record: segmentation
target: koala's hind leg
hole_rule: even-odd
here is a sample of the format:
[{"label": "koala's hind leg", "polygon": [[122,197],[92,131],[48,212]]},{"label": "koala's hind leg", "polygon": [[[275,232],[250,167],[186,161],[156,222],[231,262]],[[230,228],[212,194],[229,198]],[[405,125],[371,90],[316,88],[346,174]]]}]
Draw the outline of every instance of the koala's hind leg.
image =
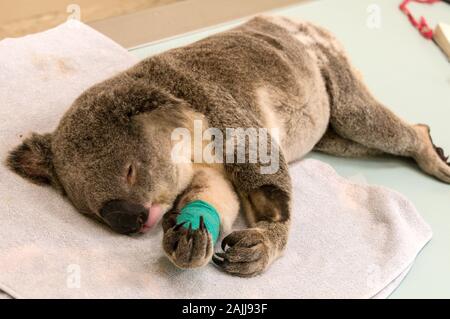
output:
[{"label": "koala's hind leg", "polygon": [[423,171],[445,182],[450,184],[450,167],[447,163],[442,150],[433,146],[428,127],[423,125],[410,125],[398,117],[375,99],[348,62],[345,56],[338,54],[334,54],[325,50],[325,54],[328,61],[322,71],[330,98],[330,125],[339,136],[357,143],[371,149],[375,149],[386,153],[413,158]]},{"label": "koala's hind leg", "polygon": [[336,156],[345,157],[364,157],[377,156],[385,153],[381,151],[373,148],[370,148],[358,143],[340,136],[330,127],[325,134],[317,144],[315,145],[314,150],[317,151]]}]

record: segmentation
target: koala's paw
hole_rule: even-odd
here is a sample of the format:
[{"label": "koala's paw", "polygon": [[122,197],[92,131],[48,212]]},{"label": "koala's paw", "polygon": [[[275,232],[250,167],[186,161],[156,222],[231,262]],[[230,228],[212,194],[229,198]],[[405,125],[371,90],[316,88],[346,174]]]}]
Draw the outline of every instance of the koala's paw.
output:
[{"label": "koala's paw", "polygon": [[184,224],[179,224],[167,229],[164,234],[163,241],[163,247],[170,260],[177,266],[184,269],[201,267],[207,264],[211,259],[213,252],[213,247],[212,238],[206,228],[202,218],[200,220],[200,227],[194,231],[191,227],[185,229]]},{"label": "koala's paw", "polygon": [[268,267],[270,259],[270,243],[261,230],[256,228],[251,229],[241,230],[232,232],[231,234],[224,238],[221,245],[224,253],[216,253],[213,257],[213,261],[225,271],[233,275],[244,277],[250,277],[255,276],[263,272]]}]

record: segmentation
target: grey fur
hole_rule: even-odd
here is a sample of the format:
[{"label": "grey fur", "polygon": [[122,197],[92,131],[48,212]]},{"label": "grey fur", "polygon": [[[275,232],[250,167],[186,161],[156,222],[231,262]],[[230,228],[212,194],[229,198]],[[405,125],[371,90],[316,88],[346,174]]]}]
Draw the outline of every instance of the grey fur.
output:
[{"label": "grey fur", "polygon": [[[236,28],[144,60],[132,68],[87,90],[72,105],[54,132],[42,136],[35,134],[10,153],[8,161],[10,167],[18,173],[36,183],[52,185],[66,195],[81,212],[96,215],[105,201],[119,198],[138,203],[157,202],[173,209],[166,214],[164,244],[165,250],[179,267],[190,268],[204,265],[212,256],[210,238],[202,231],[192,233],[174,223],[174,204],[176,198],[193,196],[202,191],[191,166],[182,169],[170,161],[170,132],[176,127],[189,127],[194,117],[203,117],[208,126],[222,129],[231,128],[267,127],[275,121],[283,133],[280,140],[271,139],[268,143],[280,143],[280,170],[273,174],[260,174],[260,165],[251,163],[225,163],[222,168],[238,194],[252,228],[232,233],[223,241],[225,251],[213,259],[226,271],[239,276],[253,276],[264,271],[286,246],[290,219],[291,185],[287,163],[300,158],[313,149],[343,156],[363,156],[387,153],[414,158],[424,171],[446,182],[450,183],[450,167],[441,159],[442,151],[436,152],[426,127],[408,125],[374,99],[348,61],[343,49],[330,33],[312,24],[273,17],[257,17]],[[124,177],[131,163],[136,171],[136,180],[131,183]]]}]

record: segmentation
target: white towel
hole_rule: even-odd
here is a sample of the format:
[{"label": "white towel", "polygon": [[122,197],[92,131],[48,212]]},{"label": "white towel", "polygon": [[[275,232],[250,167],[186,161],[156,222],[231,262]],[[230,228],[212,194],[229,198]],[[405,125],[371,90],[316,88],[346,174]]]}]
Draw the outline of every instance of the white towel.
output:
[{"label": "white towel", "polygon": [[[290,167],[294,186],[293,221],[289,243],[283,257],[278,260],[261,276],[245,279],[224,274],[212,264],[198,270],[180,270],[173,266],[164,255],[161,246],[161,227],[141,236],[129,237],[116,234],[76,212],[74,208],[51,189],[31,184],[9,171],[3,164],[0,168],[0,289],[17,298],[299,298],[378,298],[388,296],[403,279],[418,253],[431,238],[431,231],[410,202],[397,193],[381,187],[353,183],[338,176],[330,166],[315,160],[305,160]],[[130,66],[137,61],[130,54],[113,42],[81,23],[73,21],[46,32],[18,39],[7,39],[0,42],[0,155],[3,161],[9,150],[31,131],[46,132],[52,130],[76,96],[89,86]]]}]

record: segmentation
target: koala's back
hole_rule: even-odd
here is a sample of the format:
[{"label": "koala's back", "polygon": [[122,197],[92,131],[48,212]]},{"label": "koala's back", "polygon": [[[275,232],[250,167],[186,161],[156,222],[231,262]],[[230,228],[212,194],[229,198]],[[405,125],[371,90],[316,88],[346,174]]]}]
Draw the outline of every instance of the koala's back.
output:
[{"label": "koala's back", "polygon": [[[321,64],[320,53],[308,42],[311,35],[310,24],[296,24],[284,18],[258,17],[238,27],[210,37],[187,46],[171,50],[143,61],[130,71],[133,76],[148,77],[152,82],[163,87],[179,98],[187,100],[194,108],[207,116],[211,125],[218,128],[231,127],[281,127],[281,145],[289,145],[286,149],[288,159],[293,159],[297,149],[309,151],[325,132],[329,117],[328,98],[324,81],[321,74]],[[299,135],[304,136],[299,141]]]}]

